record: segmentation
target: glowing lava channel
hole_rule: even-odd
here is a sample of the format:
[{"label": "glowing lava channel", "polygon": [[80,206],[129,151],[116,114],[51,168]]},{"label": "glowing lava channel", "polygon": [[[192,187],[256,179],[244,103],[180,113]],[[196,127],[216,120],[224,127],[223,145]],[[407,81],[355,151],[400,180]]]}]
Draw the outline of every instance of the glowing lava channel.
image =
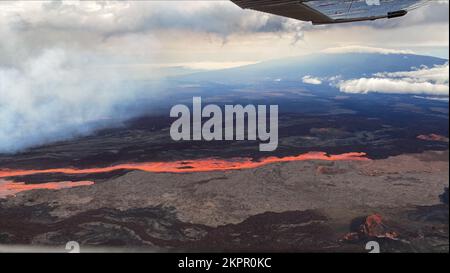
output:
[{"label": "glowing lava channel", "polygon": [[130,163],[117,165],[108,167],[83,169],[69,168],[60,168],[37,170],[22,170],[0,169],[0,178],[41,174],[59,173],[69,175],[84,174],[91,174],[106,173],[118,170],[134,170],[157,173],[187,173],[202,172],[223,171],[236,170],[251,169],[274,163],[312,160],[327,161],[369,161],[365,153],[348,153],[337,155],[328,155],[322,152],[311,152],[301,155],[284,157],[280,158],[276,157],[268,157],[258,161],[254,161],[250,158],[239,158],[230,160],[214,159],[208,159],[184,161],[164,162]]},{"label": "glowing lava channel", "polygon": [[[22,170],[0,169],[0,178],[6,178],[39,174],[49,174],[58,173],[70,175],[83,174],[83,175],[90,174],[106,173],[118,170],[136,170],[157,173],[189,173],[200,172],[223,171],[251,169],[274,163],[315,160],[322,161],[369,161],[365,153],[347,153],[339,155],[328,155],[322,152],[312,152],[300,155],[284,157],[280,158],[276,157],[271,157],[265,158],[259,161],[254,161],[250,158],[239,158],[230,160],[212,159],[208,159],[185,161],[163,162],[134,163],[122,164],[109,167],[81,169],[69,168],[58,168],[38,170]],[[89,186],[95,183],[91,181],[86,181],[72,182],[68,181],[33,184],[29,184],[0,179],[0,198],[5,198],[9,196],[14,196],[20,192],[40,189],[55,190],[84,186]]]},{"label": "glowing lava channel", "polygon": [[41,189],[54,190],[84,186],[89,186],[94,184],[94,182],[90,181],[68,182],[70,181],[58,182],[54,182],[35,184],[26,184],[22,182],[16,182],[4,180],[0,180],[0,198],[5,198],[9,196],[14,196],[18,193],[26,191]]}]

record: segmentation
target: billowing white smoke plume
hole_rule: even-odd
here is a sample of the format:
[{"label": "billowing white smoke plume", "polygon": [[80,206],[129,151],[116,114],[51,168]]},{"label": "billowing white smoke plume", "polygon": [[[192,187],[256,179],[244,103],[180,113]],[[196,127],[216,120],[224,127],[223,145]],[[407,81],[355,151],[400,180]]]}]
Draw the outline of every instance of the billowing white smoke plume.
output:
[{"label": "billowing white smoke plume", "polygon": [[126,85],[119,75],[97,69],[89,65],[89,60],[83,61],[83,56],[70,57],[65,51],[58,49],[44,51],[40,56],[31,58],[17,67],[0,67],[0,153],[17,151],[21,149],[91,132],[101,124],[106,126],[111,115],[117,121],[130,116],[132,113],[125,114],[120,107],[133,100],[137,94],[136,90]]},{"label": "billowing white smoke plume", "polygon": [[[159,93],[149,87],[138,87],[140,80],[154,82],[159,78],[152,69],[152,64],[165,63],[175,53],[170,51],[172,43],[179,44],[179,39],[193,35],[218,36],[225,40],[235,33],[294,33],[300,38],[302,28],[309,24],[257,13],[245,12],[230,2],[218,3],[175,1],[154,2],[110,1],[38,1],[27,3],[19,1],[0,1],[0,77],[0,153],[20,151],[27,148],[90,133],[102,126],[111,126],[144,110],[134,106],[142,97],[149,100]],[[160,50],[166,48],[163,43],[169,41],[168,51]]]}]

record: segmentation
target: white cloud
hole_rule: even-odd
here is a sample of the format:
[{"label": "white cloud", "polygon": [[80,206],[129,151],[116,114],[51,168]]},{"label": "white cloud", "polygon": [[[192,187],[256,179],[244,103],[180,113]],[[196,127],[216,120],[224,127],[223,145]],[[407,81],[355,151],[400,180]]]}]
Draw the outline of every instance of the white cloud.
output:
[{"label": "white cloud", "polygon": [[387,73],[377,73],[371,78],[364,78],[347,80],[339,82],[338,86],[341,92],[348,93],[359,93],[364,94],[371,93],[404,94],[426,95],[441,96],[449,96],[449,66],[447,63],[446,65],[429,68],[424,67],[420,69],[411,71]]},{"label": "white cloud", "polygon": [[403,80],[380,78],[360,78],[362,79],[350,80],[339,83],[340,90],[345,93],[360,93],[365,94],[374,92],[375,93],[402,94],[424,94],[445,96],[449,96],[449,86],[440,84],[434,84],[427,82],[416,83]]},{"label": "white cloud", "polygon": [[[402,18],[391,20],[382,20],[374,22],[346,24],[330,26],[312,26],[308,23],[248,10],[242,10],[230,1],[0,1],[0,63],[12,64],[23,57],[36,56],[46,49],[57,47],[114,55],[123,58],[133,58],[140,61],[163,63],[212,62],[253,62],[317,52],[325,48],[333,47],[324,52],[362,51],[367,52],[407,53],[416,52],[437,55],[447,54],[448,40],[448,5],[439,4],[434,1],[428,6],[421,8]],[[158,59],[149,60],[145,54],[154,51],[158,51]],[[392,49],[382,49],[386,46]]]},{"label": "white cloud", "polygon": [[448,64],[432,67],[433,68],[424,67],[415,70],[403,72],[381,73],[374,74],[378,77],[397,78],[402,78],[408,81],[416,81],[423,82],[428,81],[440,84],[448,84],[449,80],[449,64]]},{"label": "white cloud", "polygon": [[87,29],[92,32],[105,36],[123,35],[133,33],[142,33],[159,30],[183,30],[212,33],[224,36],[239,32],[245,33],[258,32],[275,32],[296,31],[311,24],[307,23],[250,11],[243,11],[229,1],[150,1],[146,2],[132,1],[52,1],[38,1],[31,3],[13,3],[4,5],[11,8],[3,12],[3,18],[12,17],[17,25],[24,29],[33,28],[73,31],[82,31]]},{"label": "white cloud", "polygon": [[436,101],[449,102],[449,97],[430,97],[418,96],[414,96],[414,98],[429,100]]},{"label": "white cloud", "polygon": [[329,48],[322,51],[324,53],[336,54],[339,53],[367,53],[390,54],[413,54],[415,53],[411,50],[399,49],[394,49],[375,47],[356,45],[348,45],[350,46],[345,46],[339,47]]},{"label": "white cloud", "polygon": [[319,78],[308,75],[302,78],[303,83],[315,85],[319,85],[322,84],[322,80]]},{"label": "white cloud", "polygon": [[[239,67],[256,64],[258,62],[195,62],[191,63],[174,63],[170,64],[170,67],[176,67],[178,66],[196,70],[214,70],[227,69]],[[162,64],[159,66],[168,66],[163,64]]]}]

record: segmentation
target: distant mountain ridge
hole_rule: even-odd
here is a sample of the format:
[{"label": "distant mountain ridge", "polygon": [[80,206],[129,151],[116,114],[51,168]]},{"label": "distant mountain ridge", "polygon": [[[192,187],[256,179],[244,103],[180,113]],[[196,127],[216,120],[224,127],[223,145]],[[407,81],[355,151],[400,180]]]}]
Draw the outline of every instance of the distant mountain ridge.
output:
[{"label": "distant mountain ridge", "polygon": [[209,82],[232,83],[254,82],[279,79],[286,80],[301,80],[303,76],[324,77],[341,76],[347,79],[369,76],[375,73],[384,72],[411,71],[414,67],[418,68],[422,66],[432,67],[436,65],[443,65],[449,61],[445,59],[423,55],[405,54],[356,53],[351,53],[333,54],[328,53],[324,54],[315,54],[292,58],[264,62],[246,66],[228,69],[196,73],[179,77],[176,78],[181,81],[196,82]]}]

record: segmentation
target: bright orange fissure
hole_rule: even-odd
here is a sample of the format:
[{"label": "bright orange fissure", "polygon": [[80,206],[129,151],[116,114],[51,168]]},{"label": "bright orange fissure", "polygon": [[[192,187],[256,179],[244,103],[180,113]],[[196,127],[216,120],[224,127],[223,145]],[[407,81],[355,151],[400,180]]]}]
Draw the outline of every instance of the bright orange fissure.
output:
[{"label": "bright orange fissure", "polygon": [[71,168],[58,168],[38,170],[22,170],[0,169],[0,178],[19,176],[24,176],[38,174],[58,173],[67,174],[90,174],[105,173],[118,170],[136,170],[157,173],[186,173],[203,172],[220,171],[250,169],[255,168],[274,163],[300,161],[316,160],[323,161],[369,161],[365,153],[354,152],[337,155],[329,155],[323,152],[311,152],[297,156],[277,157],[268,157],[258,161],[254,161],[250,158],[239,158],[228,160],[210,158],[212,159],[191,160],[187,161],[159,162],[131,163],[121,164],[109,167],[81,169]]},{"label": "bright orange fissure", "polygon": [[90,186],[95,183],[91,181],[84,181],[72,182],[68,181],[60,182],[54,182],[35,184],[26,184],[22,182],[15,182],[3,180],[0,180],[0,198],[4,198],[10,196],[14,196],[18,193],[26,191],[41,189],[54,190],[84,186]]}]

